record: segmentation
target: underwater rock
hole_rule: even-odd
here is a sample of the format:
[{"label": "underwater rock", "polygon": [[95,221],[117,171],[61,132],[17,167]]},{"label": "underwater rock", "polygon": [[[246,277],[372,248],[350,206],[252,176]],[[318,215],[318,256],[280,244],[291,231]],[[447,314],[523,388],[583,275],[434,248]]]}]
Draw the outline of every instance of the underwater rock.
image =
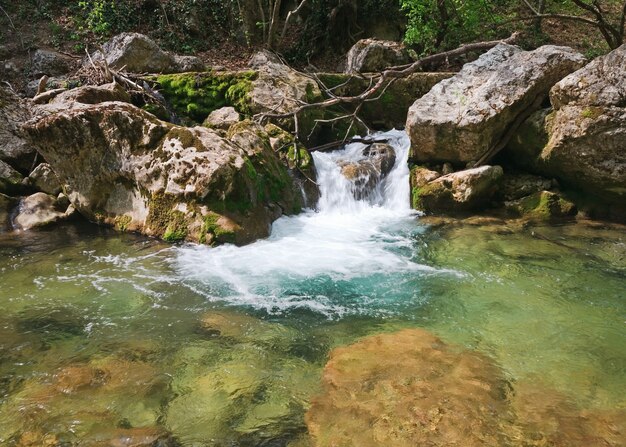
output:
[{"label": "underwater rock", "polygon": [[379,40],[375,39],[361,39],[354,44],[348,52],[345,73],[360,73],[380,71],[390,67],[411,63],[413,59],[410,52],[404,44],[392,41]]},{"label": "underwater rock", "polygon": [[592,197],[593,201],[602,201],[613,207],[621,208],[622,219],[626,214],[626,133],[626,74],[623,68],[626,63],[626,44],[608,54],[596,59],[581,69],[566,77],[552,88],[550,95],[553,111],[545,110],[530,117],[513,137],[509,148],[516,163],[534,172],[556,178],[564,184]]},{"label": "underwater rock", "polygon": [[501,369],[487,356],[447,344],[423,329],[407,329],[394,333],[368,336],[351,345],[334,349],[324,369],[322,394],[314,398],[305,418],[313,447],[415,446],[444,447],[456,446],[523,447],[533,446],[578,447],[596,446],[619,447],[626,441],[626,410],[582,410],[569,402],[565,396],[541,385],[540,381],[508,383]]},{"label": "underwater rock", "polygon": [[271,222],[283,214],[291,214],[300,210],[300,196],[291,178],[270,147],[269,138],[262,128],[251,123],[240,123],[224,138],[215,131],[203,127],[185,128],[160,121],[149,113],[129,104],[118,102],[106,102],[92,105],[76,104],[74,108],[48,115],[33,121],[27,127],[30,137],[64,184],[68,185],[68,195],[73,206],[89,220],[110,225],[121,231],[135,231],[160,237],[168,241],[189,240],[207,244],[230,242],[244,244],[269,234]]},{"label": "underwater rock", "polygon": [[349,346],[337,348],[331,352],[323,373],[324,393],[314,399],[306,417],[307,426],[316,446],[372,446],[391,445],[400,447],[421,445],[438,446],[491,446],[504,445],[504,440],[498,428],[499,418],[507,412],[504,396],[507,385],[498,368],[484,356],[466,351],[459,352],[424,330],[416,329],[367,337]]},{"label": "underwater rock", "polygon": [[504,172],[500,166],[482,166],[482,167],[465,170],[439,177],[420,187],[412,187],[412,204],[415,209],[427,212],[450,212],[465,211],[479,208],[487,205],[498,189]]},{"label": "underwater rock", "polygon": [[499,44],[473,62],[466,64],[457,75],[438,84],[428,93],[416,101],[409,110],[406,127],[411,139],[412,151],[410,157],[414,162],[448,162],[459,164],[475,161],[500,141],[509,127],[521,115],[529,112],[530,108],[541,106],[537,102],[547,97],[551,87],[570,73],[578,69],[586,62],[582,55],[567,47],[544,46],[532,51],[523,51],[515,46]]}]

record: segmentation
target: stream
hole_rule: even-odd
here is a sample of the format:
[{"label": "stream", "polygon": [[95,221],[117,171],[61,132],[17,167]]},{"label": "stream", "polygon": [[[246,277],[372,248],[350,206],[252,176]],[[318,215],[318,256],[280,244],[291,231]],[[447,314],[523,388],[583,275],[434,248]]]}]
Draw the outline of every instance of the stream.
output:
[{"label": "stream", "polygon": [[301,446],[306,432],[305,415],[312,399],[321,392],[322,371],[331,350],[369,335],[422,327],[447,342],[486,355],[501,368],[509,383],[536,382],[562,395],[571,404],[584,410],[622,411],[626,409],[626,235],[622,228],[596,223],[531,224],[471,221],[438,225],[418,216],[409,207],[408,138],[403,131],[382,133],[396,151],[395,167],[361,200],[355,199],[355,185],[341,174],[341,163],[362,161],[364,145],[355,143],[338,152],[313,154],[322,196],[317,209],[275,221],[270,238],[242,247],[227,245],[214,248],[191,244],[175,245],[77,222],[39,231],[0,235],[0,446],[134,445],[110,442],[125,436],[140,439],[171,439],[155,445],[206,446]]}]

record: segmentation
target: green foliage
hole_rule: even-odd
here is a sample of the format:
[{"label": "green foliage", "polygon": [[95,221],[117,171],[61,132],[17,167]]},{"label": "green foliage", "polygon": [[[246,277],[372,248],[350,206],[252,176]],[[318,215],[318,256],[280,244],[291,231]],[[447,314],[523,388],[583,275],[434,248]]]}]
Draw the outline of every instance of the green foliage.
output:
[{"label": "green foliage", "polygon": [[495,36],[497,32],[496,24],[501,21],[498,6],[504,6],[512,1],[502,0],[491,1],[481,0],[474,1],[458,0],[400,0],[401,7],[408,19],[405,41],[409,44],[413,45],[423,54],[454,48],[465,42],[471,41],[478,38],[483,39]]}]

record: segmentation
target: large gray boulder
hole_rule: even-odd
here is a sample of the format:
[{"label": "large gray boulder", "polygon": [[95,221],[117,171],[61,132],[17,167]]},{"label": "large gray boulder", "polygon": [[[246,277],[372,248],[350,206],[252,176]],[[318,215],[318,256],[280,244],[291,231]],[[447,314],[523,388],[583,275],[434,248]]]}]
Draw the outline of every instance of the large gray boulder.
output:
[{"label": "large gray boulder", "polygon": [[[465,170],[438,177],[428,183],[420,185],[412,183],[412,202],[415,209],[426,212],[445,213],[452,213],[479,209],[490,204],[490,201],[499,188],[503,177],[503,169],[499,166],[482,166],[482,167]],[[420,175],[417,179],[424,178]]]},{"label": "large gray boulder", "polygon": [[64,54],[48,50],[38,49],[33,53],[30,74],[34,77],[41,77],[42,75],[55,76],[65,75],[71,70],[74,64],[74,59]]},{"label": "large gray boulder", "polygon": [[582,191],[598,199],[626,209],[626,69],[626,44],[610,53],[595,60],[583,68],[571,74],[555,85],[549,95],[554,109],[537,112],[526,121],[511,141],[510,149],[512,157],[517,163],[530,170],[559,179],[564,184]]},{"label": "large gray boulder", "polygon": [[[103,45],[102,51],[98,50],[91,55],[92,60],[101,60],[105,59],[109,66],[118,69],[125,68],[128,72],[143,73],[171,73],[191,71],[204,71],[204,63],[198,58],[194,56],[178,56],[162,50],[153,40],[143,34],[127,32],[117,35]],[[82,64],[90,65],[88,58]]]},{"label": "large gray boulder", "polygon": [[509,127],[532,107],[539,107],[538,102],[547,97],[550,88],[565,76],[581,67],[586,61],[582,55],[567,47],[544,46],[532,51],[524,51],[515,46],[499,44],[476,60],[465,65],[457,75],[438,84],[428,93],[414,103],[409,110],[406,127],[412,142],[411,159],[417,162],[450,162],[454,164],[464,164],[471,161],[476,161],[503,138]]},{"label": "large gray boulder", "polygon": [[382,70],[389,67],[407,64],[413,61],[411,54],[405,45],[397,42],[373,39],[362,39],[355,43],[348,52],[346,64],[345,73],[357,73],[374,72]]},{"label": "large gray boulder", "polygon": [[33,146],[26,140],[22,127],[25,122],[31,118],[32,114],[32,109],[27,102],[5,87],[0,86],[0,160],[4,161],[19,171],[26,172],[31,168],[35,160],[36,152]]},{"label": "large gray boulder", "polygon": [[263,129],[250,123],[241,123],[231,128],[227,140],[212,130],[203,127],[185,128],[160,121],[149,113],[127,103],[107,102],[99,104],[82,105],[45,116],[26,126],[30,137],[64,184],[71,202],[79,212],[92,221],[110,225],[120,230],[130,230],[160,237],[168,241],[187,240],[205,243],[233,242],[242,244],[268,235],[271,222],[284,213],[289,214],[299,210],[300,198],[285,168],[279,161],[269,145],[269,139]]}]

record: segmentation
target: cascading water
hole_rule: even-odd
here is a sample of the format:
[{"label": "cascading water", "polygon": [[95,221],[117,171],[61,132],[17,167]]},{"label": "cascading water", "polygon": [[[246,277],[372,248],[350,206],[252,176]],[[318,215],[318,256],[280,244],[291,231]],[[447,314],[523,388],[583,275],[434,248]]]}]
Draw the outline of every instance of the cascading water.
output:
[{"label": "cascading water", "polygon": [[353,143],[339,151],[314,154],[321,195],[317,211],[309,210],[297,216],[282,218],[275,222],[270,238],[242,247],[229,245],[212,248],[201,246],[186,246],[179,249],[176,268],[187,285],[212,300],[253,307],[275,313],[294,308],[306,308],[332,316],[348,313],[389,312],[389,302],[411,302],[401,286],[408,271],[434,272],[436,270],[411,261],[409,232],[415,230],[413,213],[409,205],[408,156],[409,140],[405,132],[395,130],[375,135],[380,139],[385,139],[395,149],[395,162],[389,173],[373,186],[372,190],[359,201],[355,196],[355,184],[340,172],[347,163],[363,163],[365,144]]}]

